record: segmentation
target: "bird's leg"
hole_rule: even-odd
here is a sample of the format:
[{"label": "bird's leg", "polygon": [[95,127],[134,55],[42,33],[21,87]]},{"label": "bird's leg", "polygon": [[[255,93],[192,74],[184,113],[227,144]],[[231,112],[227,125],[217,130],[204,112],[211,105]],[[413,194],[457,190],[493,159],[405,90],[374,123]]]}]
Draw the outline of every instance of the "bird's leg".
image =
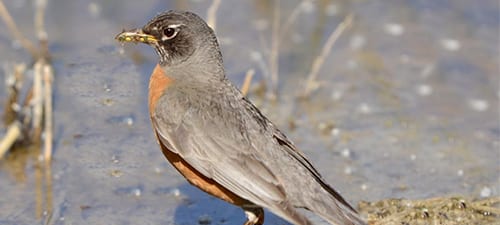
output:
[{"label": "bird's leg", "polygon": [[243,207],[243,209],[247,218],[247,221],[243,224],[246,225],[263,225],[264,221],[264,212],[263,208],[256,206],[251,206],[247,207]]}]

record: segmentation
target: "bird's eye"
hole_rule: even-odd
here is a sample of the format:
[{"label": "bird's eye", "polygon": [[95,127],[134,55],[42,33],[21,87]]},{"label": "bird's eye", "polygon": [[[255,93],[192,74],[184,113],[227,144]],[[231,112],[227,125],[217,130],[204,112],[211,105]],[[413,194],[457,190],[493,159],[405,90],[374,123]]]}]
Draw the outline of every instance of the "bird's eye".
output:
[{"label": "bird's eye", "polygon": [[164,33],[165,37],[169,39],[174,37],[176,33],[176,30],[173,28],[169,28],[165,29],[163,33]]}]

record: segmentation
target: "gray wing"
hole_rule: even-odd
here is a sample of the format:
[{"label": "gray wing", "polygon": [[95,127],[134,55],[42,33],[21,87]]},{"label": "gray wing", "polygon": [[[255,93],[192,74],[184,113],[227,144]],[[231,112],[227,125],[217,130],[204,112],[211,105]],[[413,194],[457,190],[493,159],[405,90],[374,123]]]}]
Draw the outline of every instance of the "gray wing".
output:
[{"label": "gray wing", "polygon": [[[277,178],[269,168],[259,160],[255,154],[256,151],[250,141],[242,134],[236,130],[233,132],[226,132],[236,128],[223,121],[212,121],[203,120],[203,117],[195,115],[193,111],[188,111],[180,123],[173,129],[169,128],[159,120],[153,118],[153,124],[158,132],[160,141],[172,151],[179,155],[194,168],[207,177],[212,179],[234,193],[256,204],[264,206],[276,205],[281,203],[286,200],[286,195]],[[212,118],[217,120],[220,118]]]}]

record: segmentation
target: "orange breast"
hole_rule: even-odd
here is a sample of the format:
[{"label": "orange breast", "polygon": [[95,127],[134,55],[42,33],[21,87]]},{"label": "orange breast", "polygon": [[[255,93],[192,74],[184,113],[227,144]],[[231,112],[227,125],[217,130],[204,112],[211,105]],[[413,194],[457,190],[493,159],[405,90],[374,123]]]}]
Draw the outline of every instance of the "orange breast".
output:
[{"label": "orange breast", "polygon": [[149,85],[149,94],[148,98],[149,102],[149,111],[151,114],[154,110],[159,99],[162,94],[174,81],[174,80],[166,75],[163,70],[159,64],[157,64],[150,78]]}]

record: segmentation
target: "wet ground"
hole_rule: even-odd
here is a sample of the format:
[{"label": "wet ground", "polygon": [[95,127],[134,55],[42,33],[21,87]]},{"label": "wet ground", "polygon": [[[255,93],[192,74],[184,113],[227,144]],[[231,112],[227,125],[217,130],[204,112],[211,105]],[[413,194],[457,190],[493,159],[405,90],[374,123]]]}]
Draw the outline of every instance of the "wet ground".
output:
[{"label": "wet ground", "polygon": [[[498,196],[500,191],[499,48],[499,1],[435,0],[373,1],[350,1],[321,1],[303,4],[297,17],[280,43],[278,97],[276,103],[263,99],[255,90],[249,96],[305,153],[325,178],[351,203],[389,198],[428,198],[440,196],[463,195],[475,198]],[[55,152],[51,170],[51,188],[40,188],[41,177],[36,160],[36,154],[17,151],[0,163],[0,224],[66,224],[241,224],[245,218],[241,210],[209,196],[190,186],[164,159],[152,135],[146,104],[148,75],[157,60],[154,51],[144,46],[127,46],[123,48],[112,39],[121,29],[141,26],[153,16],[166,9],[188,9],[204,17],[211,0],[184,1],[74,1],[54,0],[49,3],[46,22],[56,72],[54,101],[55,139]],[[229,78],[240,87],[247,70],[255,69],[254,85],[268,82],[271,39],[274,4],[267,1],[222,1],[217,16],[217,32],[222,48]],[[313,60],[320,53],[324,42],[339,23],[349,14],[354,15],[353,26],[344,32],[332,49],[318,75],[320,86],[307,101],[300,101],[295,97],[302,91]],[[34,37],[31,1],[6,1],[7,7],[26,36]],[[5,32],[0,32],[0,63],[29,62],[31,57]],[[279,15],[283,25],[299,1],[281,1]],[[268,216],[267,224],[287,224],[277,217]],[[53,208],[50,218],[39,209]],[[3,108],[5,92],[0,90],[0,102]],[[0,30],[7,30],[2,22]],[[40,204],[50,202],[52,206]]]}]

